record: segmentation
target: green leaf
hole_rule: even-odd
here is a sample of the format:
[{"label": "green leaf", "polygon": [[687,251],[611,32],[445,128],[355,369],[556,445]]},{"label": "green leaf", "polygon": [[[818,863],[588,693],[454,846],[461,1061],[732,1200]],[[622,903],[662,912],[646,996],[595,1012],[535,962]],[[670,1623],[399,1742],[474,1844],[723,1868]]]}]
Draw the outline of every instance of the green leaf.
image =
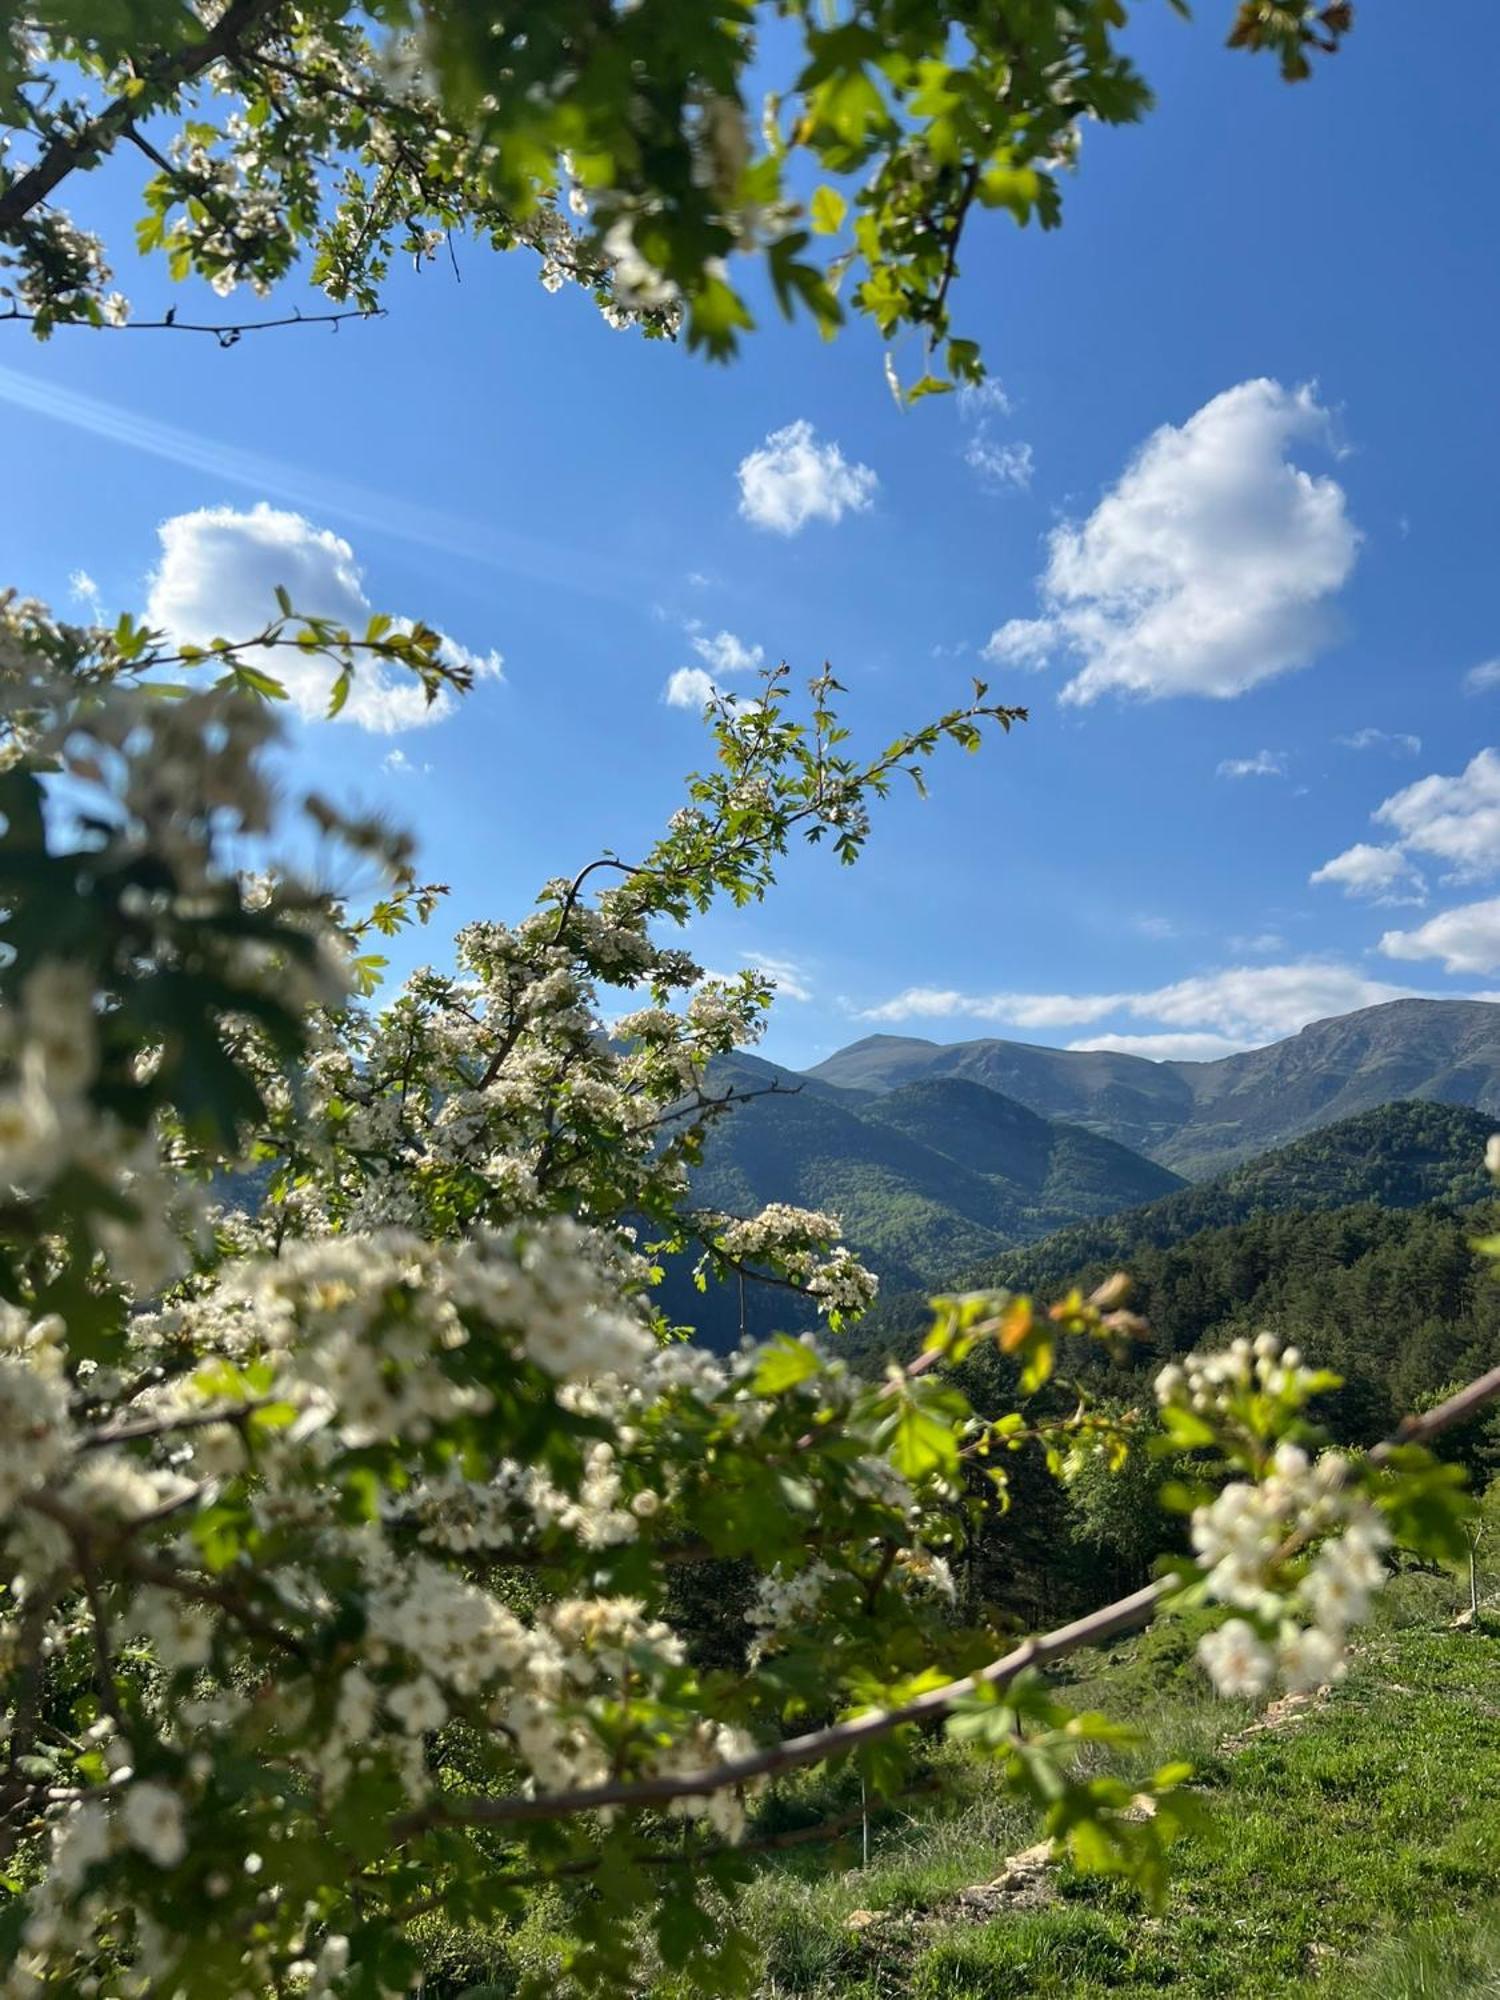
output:
[{"label": "green leaf", "polygon": [[842,226],[848,210],[847,200],[839,191],[828,185],[822,185],[815,191],[810,204],[810,215],[815,232],[826,235],[836,234]]},{"label": "green leaf", "polygon": [[772,1397],[781,1395],[820,1372],[822,1364],[815,1350],[809,1345],[788,1336],[779,1336],[772,1344],[762,1350],[752,1382],[753,1392],[758,1395]]}]

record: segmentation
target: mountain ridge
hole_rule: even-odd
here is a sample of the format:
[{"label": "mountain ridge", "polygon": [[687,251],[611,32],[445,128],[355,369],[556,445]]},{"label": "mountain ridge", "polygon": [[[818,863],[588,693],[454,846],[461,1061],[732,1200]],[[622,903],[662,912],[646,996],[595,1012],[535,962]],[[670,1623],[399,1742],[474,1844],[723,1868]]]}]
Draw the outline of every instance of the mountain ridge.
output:
[{"label": "mountain ridge", "polygon": [[1063,1119],[1110,1138],[1191,1178],[1202,1178],[1340,1119],[1394,1101],[1420,1099],[1463,1104],[1500,1116],[1500,1004],[1484,1001],[1404,998],[1310,1023],[1292,1037],[1211,1061],[1157,1060],[1122,1051],[1062,1049],[993,1037],[943,1045],[920,1037],[878,1035],[862,1038],[803,1073],[816,1082],[880,1095],[931,1076],[960,1076],[984,1084],[1049,1119]]}]

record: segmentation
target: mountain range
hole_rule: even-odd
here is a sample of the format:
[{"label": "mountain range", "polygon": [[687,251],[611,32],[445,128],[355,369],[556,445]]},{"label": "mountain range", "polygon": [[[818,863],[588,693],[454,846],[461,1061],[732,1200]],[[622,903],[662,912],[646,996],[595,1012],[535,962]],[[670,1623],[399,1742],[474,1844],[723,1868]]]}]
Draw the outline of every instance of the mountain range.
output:
[{"label": "mountain range", "polygon": [[808,1072],[817,1081],[880,1095],[934,1077],[961,1077],[1001,1092],[1045,1118],[1067,1120],[1127,1145],[1190,1179],[1201,1178],[1344,1117],[1402,1099],[1434,1099],[1500,1115],[1500,1005],[1488,1002],[1405,999],[1316,1022],[1285,1041],[1207,1062],[1157,1061],[1124,1052],[1067,1050],[988,1038],[947,1045],[910,1037],[875,1035],[842,1049]]},{"label": "mountain range", "polygon": [[[1412,1000],[1395,1002],[1314,1024],[1285,1041],[1210,1063],[1158,1062],[1118,1052],[1060,1050],[987,1038],[949,1046],[884,1034],[859,1041],[802,1074],[745,1054],[715,1064],[709,1085],[746,1099],[712,1128],[692,1181],[697,1204],[736,1214],[779,1200],[839,1214],[846,1242],[878,1273],[888,1300],[965,1282],[1060,1282],[1069,1271],[1277,1210],[1478,1201],[1489,1189],[1482,1167],[1483,1144],[1500,1109],[1500,1004]],[[796,1322],[785,1294],[712,1285],[699,1296],[681,1264],[669,1273],[664,1305],[713,1345]]]}]

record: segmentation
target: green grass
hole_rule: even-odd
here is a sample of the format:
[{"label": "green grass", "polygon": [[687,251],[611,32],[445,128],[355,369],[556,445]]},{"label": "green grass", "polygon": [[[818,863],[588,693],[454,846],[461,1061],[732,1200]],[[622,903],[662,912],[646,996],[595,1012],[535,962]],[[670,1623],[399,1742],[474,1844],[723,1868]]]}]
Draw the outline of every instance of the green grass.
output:
[{"label": "green grass", "polygon": [[[1118,1885],[1058,1870],[1055,1904],[979,1922],[954,1910],[955,1891],[990,1878],[1035,1832],[978,1766],[953,1765],[957,1794],[938,1811],[885,1821],[876,1832],[870,1868],[850,1867],[850,1849],[768,1865],[750,1889],[745,1915],[765,1954],[764,2000],[1098,2000],[1098,1996],[1326,1996],[1326,2000],[1452,2000],[1459,1995],[1500,1997],[1500,1635],[1457,1633],[1431,1621],[1430,1597],[1449,1598],[1452,1588],[1412,1578],[1333,1695],[1285,1726],[1233,1741],[1247,1712],[1208,1700],[1190,1662],[1191,1634],[1170,1626],[1089,1665],[1073,1695],[1130,1717],[1149,1738],[1141,1767],[1180,1753],[1195,1760],[1219,1833],[1178,1846],[1167,1908],[1153,1917]],[[857,1909],[884,1913],[876,1924],[852,1930],[848,1917]]]}]

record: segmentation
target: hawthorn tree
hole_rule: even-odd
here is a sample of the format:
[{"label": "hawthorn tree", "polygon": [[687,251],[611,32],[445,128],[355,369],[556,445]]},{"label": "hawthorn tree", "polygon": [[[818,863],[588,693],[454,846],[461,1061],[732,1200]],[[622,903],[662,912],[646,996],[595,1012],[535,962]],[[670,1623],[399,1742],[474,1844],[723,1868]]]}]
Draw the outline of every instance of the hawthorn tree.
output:
[{"label": "hawthorn tree", "polygon": [[[646,1940],[704,1994],[730,1995],[754,1975],[731,1907],[757,1843],[757,1797],[783,1771],[852,1758],[874,1795],[898,1794],[935,1723],[992,1757],[1077,1861],[1162,1894],[1165,1847],[1198,1813],[1180,1765],[1156,1773],[1149,1818],[1128,1809],[1140,1789],[1077,1769],[1075,1752],[1121,1732],[1056,1702],[1037,1670],[1177,1603],[1222,1603],[1203,1663],[1226,1692],[1305,1686],[1336,1672],[1394,1541],[1459,1557],[1468,1502],[1425,1442],[1500,1389],[1496,1370],[1361,1459],[1322,1452],[1307,1404],[1332,1381],[1268,1339],[1166,1370],[1158,1386],[1163,1450],[1204,1472],[1177,1495],[1192,1512],[1193,1559],[1066,1629],[1016,1643],[959,1612],[946,1557],[974,1467],[1003,1505],[1010,1454],[1039,1449],[1063,1472],[1117,1458],[1142,1424],[1080,1401],[1062,1420],[1028,1407],[1076,1343],[1134,1336],[1118,1286],[1051,1304],[985,1294],[937,1300],[924,1351],[874,1384],[855,1379],[830,1341],[783,1338],[715,1360],[654,1302],[665,1253],[805,1294],[835,1333],[874,1293],[831,1217],[778,1205],[745,1217],[695,1207],[686,1170],[734,1095],[714,1088],[712,1059],[755,1038],[771,993],[760,978],[706,979],[672,933],[714,900],[762,897],[793,839],[858,859],[872,803],[946,744],[968,749],[1022,719],[985,691],[871,756],[855,756],[826,672],[800,697],[777,669],[753,702],[714,704],[713,759],[650,852],[552,881],[520,921],[466,927],[448,969],[424,969],[382,1001],[377,937],[433,914],[404,843],[309,798],[313,826],[387,878],[364,913],[286,867],[268,774],[281,647],[325,656],[337,709],[370,662],[461,685],[434,632],[278,617],[258,635],[186,650],[135,624],[72,626],[14,595],[0,601],[0,1486],[4,1996],[396,1995],[421,1979],[414,1923],[508,1922],[539,1884],[574,1885],[548,1992],[628,1992]],[[1145,91],[1113,44],[1125,10],[1110,0],[808,8],[303,6],[40,0],[3,43],[0,223],[16,311],[37,325],[120,322],[99,247],[54,202],[68,181],[119,150],[150,160],[143,241],[221,287],[274,284],[307,247],[330,296],[373,308],[389,257],[461,226],[541,254],[545,281],[582,280],[607,310],[724,353],[749,321],[727,259],[764,254],[779,294],[831,326],[849,260],[856,309],[942,342],[964,217],[983,203],[1050,220],[1080,118],[1137,116]],[[726,1557],[754,1578],[739,1644],[700,1666],[671,1622],[674,1577]],[[1348,28],[1348,8],[1246,4],[1234,32],[1296,73]],[[1018,1370],[1017,1407],[980,1419],[952,1373],[984,1341]],[[791,85],[751,137],[749,66],[792,48]],[[978,355],[948,338],[941,365],[972,378]]]},{"label": "hawthorn tree", "polygon": [[[736,268],[761,261],[782,311],[805,311],[827,334],[853,309],[889,340],[912,330],[935,356],[915,390],[980,377],[978,347],[951,334],[949,300],[966,223],[977,208],[1053,227],[1086,124],[1135,121],[1150,105],[1148,86],[1120,47],[1127,0],[780,0],[634,0],[370,0],[37,0],[0,30],[0,295],[43,336],[60,324],[128,325],[131,306],[111,285],[107,248],[68,208],[88,172],[124,154],[145,175],[137,244],[227,295],[243,284],[262,294],[308,257],[310,279],[338,306],[375,311],[393,256],[430,257],[455,231],[535,254],[546,286],[581,283],[609,317],[726,357],[754,322]],[[1232,45],[1272,53],[1286,79],[1304,78],[1316,53],[1335,50],[1352,23],[1348,0],[1239,0],[1230,15]]]},{"label": "hawthorn tree", "polygon": [[[925,1351],[874,1384],[857,1381],[823,1340],[781,1338],[719,1360],[680,1338],[652,1302],[665,1249],[794,1288],[836,1328],[874,1292],[828,1217],[779,1205],[739,1218],[695,1208],[684,1170],[732,1098],[713,1089],[712,1058],[754,1038],[770,994],[761,979],[707,980],[671,934],[717,896],[760,897],[794,838],[858,857],[872,800],[935,752],[1020,720],[986,693],[867,758],[854,756],[826,673],[801,704],[778,669],[754,702],[717,704],[714,759],[651,851],[547,883],[530,915],[461,931],[453,971],[422,970],[382,1006],[356,1000],[376,972],[369,934],[420,918],[431,902],[390,840],[309,800],[315,822],[392,876],[365,919],[279,868],[266,770],[278,646],[326,652],[343,687],[372,657],[442,679],[436,634],[346,633],[284,615],[254,642],[183,654],[140,627],[72,628],[13,598],[0,623],[6,730],[0,785],[0,1186],[0,1531],[5,1535],[2,1991],[5,1995],[400,1995],[421,1979],[415,1921],[509,1922],[540,1883],[575,1885],[549,1991],[629,1992],[644,1940],[706,1995],[742,1990],[754,1962],[728,1911],[756,1847],[756,1797],[783,1770],[852,1757],[875,1796],[900,1793],[932,1723],[991,1757],[1081,1866],[1114,1870],[1159,1898],[1167,1843],[1198,1814],[1182,1765],[1156,1773],[1150,1818],[1129,1810],[1141,1788],[1074,1768],[1077,1749],[1122,1732],[1056,1702],[1035,1670],[1077,1645],[1132,1628],[1169,1600],[1229,1606],[1202,1658],[1226,1692],[1310,1686],[1336,1673],[1394,1539],[1461,1556],[1466,1500],[1422,1441],[1500,1386],[1500,1370],[1364,1460],[1317,1451],[1307,1402],[1332,1382],[1269,1337],[1166,1370],[1158,1385],[1165,1450],[1210,1463],[1192,1505],[1195,1559],[1064,1631],[1016,1644],[960,1616],[946,1559],[969,1464],[988,1465],[999,1505],[1010,1452],[1119,1455],[1121,1421],[1086,1404],[1051,1422],[1026,1409],[1073,1343],[1133,1337],[1118,1286],[1050,1306],[989,1294],[938,1300]],[[671,1624],[672,1582],[684,1564],[735,1557],[755,1578],[736,1658],[700,1668]],[[980,1421],[951,1373],[983,1341],[1017,1364],[1021,1402]]]}]

